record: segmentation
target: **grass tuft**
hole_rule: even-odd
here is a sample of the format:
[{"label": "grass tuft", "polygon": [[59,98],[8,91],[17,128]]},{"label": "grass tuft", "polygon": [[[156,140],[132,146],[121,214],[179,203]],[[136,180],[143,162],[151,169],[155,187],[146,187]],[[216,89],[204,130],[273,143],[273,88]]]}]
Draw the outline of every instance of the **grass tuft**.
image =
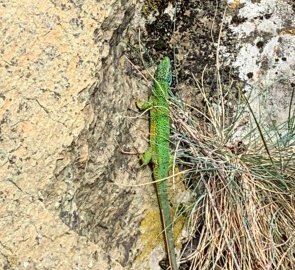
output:
[{"label": "grass tuft", "polygon": [[248,269],[295,269],[295,135],[295,126],[293,104],[291,100],[286,122],[278,124],[261,115],[257,115],[251,104],[250,98],[245,96],[241,93],[235,106],[230,109],[230,89],[223,89],[221,82],[217,88],[217,98],[211,100],[202,82],[195,81],[202,94],[206,109],[202,111],[184,104],[174,103],[172,110],[174,129],[173,133],[174,139],[177,143],[176,162],[179,167],[187,171],[185,175],[186,183],[194,194],[194,199],[188,208],[189,214],[187,226],[189,233],[188,240],[182,249],[181,262],[189,266],[185,269]]}]

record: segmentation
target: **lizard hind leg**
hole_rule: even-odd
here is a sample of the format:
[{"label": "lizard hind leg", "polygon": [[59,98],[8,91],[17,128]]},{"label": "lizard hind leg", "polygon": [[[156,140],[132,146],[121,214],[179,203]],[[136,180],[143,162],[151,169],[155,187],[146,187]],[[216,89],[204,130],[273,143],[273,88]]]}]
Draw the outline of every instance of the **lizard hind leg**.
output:
[{"label": "lizard hind leg", "polygon": [[142,162],[141,167],[144,166],[148,165],[150,162],[152,158],[152,150],[150,146],[140,157],[141,161]]},{"label": "lizard hind leg", "polygon": [[136,105],[138,108],[138,109],[142,111],[143,110],[147,110],[151,108],[152,108],[153,104],[152,100],[151,99],[147,101],[142,101],[144,100],[137,99],[136,101]]}]

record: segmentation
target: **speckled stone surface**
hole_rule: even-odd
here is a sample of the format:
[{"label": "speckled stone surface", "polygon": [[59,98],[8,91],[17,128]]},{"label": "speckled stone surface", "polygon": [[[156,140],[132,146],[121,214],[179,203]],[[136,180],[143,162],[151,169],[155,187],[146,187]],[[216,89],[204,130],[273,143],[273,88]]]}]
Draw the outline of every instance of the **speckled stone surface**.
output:
[{"label": "speckled stone surface", "polygon": [[[132,200],[132,196],[127,196],[126,187],[119,187],[113,183],[116,173],[120,175],[118,183],[123,184],[129,175],[119,166],[114,170],[114,156],[118,151],[119,135],[125,109],[131,101],[130,94],[126,95],[128,87],[126,79],[120,79],[124,71],[122,55],[118,44],[124,31],[132,17],[134,10],[134,1],[122,4],[117,1],[1,1],[0,6],[1,21],[0,106],[1,132],[0,169],[0,212],[1,216],[0,227],[0,269],[122,269],[128,265],[134,253],[129,251],[135,240],[136,231],[129,228],[140,221],[133,217],[136,210],[129,214],[127,210]],[[103,203],[106,207],[99,210]]]},{"label": "speckled stone surface", "polygon": [[236,57],[230,64],[237,70],[240,80],[246,81],[245,90],[253,92],[252,96],[261,96],[260,101],[264,103],[264,112],[259,111],[257,100],[253,100],[254,108],[257,114],[265,113],[269,115],[271,120],[281,122],[286,120],[288,116],[288,108],[290,104],[291,94],[295,86],[295,26],[294,22],[295,10],[295,5],[293,1],[279,0],[265,0],[253,2],[254,1],[240,1],[236,16],[231,18],[229,27],[235,35],[237,39],[236,48]]}]

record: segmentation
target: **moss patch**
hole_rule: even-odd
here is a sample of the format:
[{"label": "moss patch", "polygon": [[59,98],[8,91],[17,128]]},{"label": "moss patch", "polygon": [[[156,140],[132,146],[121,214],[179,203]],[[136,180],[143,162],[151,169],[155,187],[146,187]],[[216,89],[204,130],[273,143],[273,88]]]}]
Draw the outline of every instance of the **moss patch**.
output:
[{"label": "moss patch", "polygon": [[[140,227],[141,235],[140,239],[143,244],[143,248],[142,248],[141,252],[137,258],[137,260],[142,260],[150,255],[153,249],[160,245],[165,249],[165,243],[163,235],[163,231],[160,213],[156,207],[147,211],[141,223]],[[185,217],[180,217],[175,221],[173,228],[175,245],[178,250],[181,246],[181,241],[179,241],[180,236],[182,230],[185,223]]]},{"label": "moss patch", "polygon": [[144,4],[142,10],[142,14],[146,17],[153,13],[157,13],[161,14],[167,6],[170,1],[171,3],[171,0],[146,0]]}]

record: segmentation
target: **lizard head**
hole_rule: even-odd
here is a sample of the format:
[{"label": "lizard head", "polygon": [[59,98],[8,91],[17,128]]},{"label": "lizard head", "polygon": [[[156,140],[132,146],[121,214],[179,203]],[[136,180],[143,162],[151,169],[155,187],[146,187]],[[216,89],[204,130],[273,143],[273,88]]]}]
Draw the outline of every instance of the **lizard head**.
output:
[{"label": "lizard head", "polygon": [[172,82],[172,72],[171,63],[169,57],[164,57],[159,64],[155,73],[155,80],[163,82],[164,81],[168,83],[169,85],[170,86]]}]

